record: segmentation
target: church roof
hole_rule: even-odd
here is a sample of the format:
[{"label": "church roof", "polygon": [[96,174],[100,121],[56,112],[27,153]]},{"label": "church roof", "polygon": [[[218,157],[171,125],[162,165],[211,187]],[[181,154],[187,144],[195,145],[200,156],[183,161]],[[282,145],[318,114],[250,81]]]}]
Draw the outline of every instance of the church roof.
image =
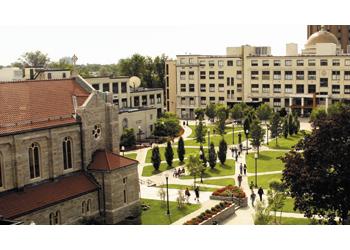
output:
[{"label": "church roof", "polygon": [[324,26],[322,26],[321,30],[317,32],[312,34],[307,41],[306,46],[315,45],[319,43],[333,43],[337,45],[339,45],[338,39],[337,39],[335,35],[329,32],[324,29]]},{"label": "church roof", "polygon": [[92,161],[88,168],[88,169],[92,170],[103,171],[113,171],[113,170],[129,166],[136,164],[138,164],[138,161],[125,157],[115,154],[111,152],[107,152],[106,150],[99,150],[94,153]]},{"label": "church roof", "polygon": [[0,215],[4,216],[4,218],[10,219],[17,218],[24,215],[56,204],[94,191],[98,189],[98,185],[94,182],[87,175],[82,172],[77,172],[72,175],[60,177],[54,181],[47,181],[41,184],[33,186],[25,187],[23,191],[17,191],[5,192],[0,195]]},{"label": "church roof", "polygon": [[75,123],[74,113],[73,96],[75,96],[77,101],[78,106],[82,105],[88,97],[90,93],[85,90],[73,79],[61,79],[59,80],[40,80],[30,81],[8,82],[0,82],[0,135],[19,132],[39,128],[44,128],[66,124]]}]

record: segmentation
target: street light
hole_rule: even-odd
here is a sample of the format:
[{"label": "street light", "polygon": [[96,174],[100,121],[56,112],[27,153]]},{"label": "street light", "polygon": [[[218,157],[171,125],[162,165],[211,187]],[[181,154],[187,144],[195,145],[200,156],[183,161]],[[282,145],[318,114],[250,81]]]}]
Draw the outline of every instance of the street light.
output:
[{"label": "street light", "polygon": [[125,147],[123,145],[121,148],[123,155],[124,156]]},{"label": "street light", "polygon": [[255,186],[257,189],[257,166],[258,154],[256,153],[254,154],[255,164]]},{"label": "street light", "polygon": [[245,132],[246,136],[246,154],[248,154],[248,139],[249,131],[248,128]]},{"label": "street light", "polygon": [[166,179],[166,183],[167,195],[167,215],[170,215],[169,204],[169,199],[168,184],[168,178],[169,178],[168,174],[165,174]]}]

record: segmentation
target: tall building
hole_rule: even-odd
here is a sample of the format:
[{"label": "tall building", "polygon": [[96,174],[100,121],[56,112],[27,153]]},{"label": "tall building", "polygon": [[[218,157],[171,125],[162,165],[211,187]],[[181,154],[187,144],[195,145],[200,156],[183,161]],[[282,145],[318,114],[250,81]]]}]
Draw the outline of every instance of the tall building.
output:
[{"label": "tall building", "polygon": [[69,79],[51,80],[28,80],[13,82],[0,82],[0,219],[6,223],[21,222],[25,224],[79,224],[81,220],[96,217],[103,218],[107,224],[114,224],[128,217],[137,215],[140,210],[140,194],[137,168],[138,162],[119,155],[119,111],[117,106],[113,104],[111,94],[94,90],[83,78],[77,76]]},{"label": "tall building", "polygon": [[[283,108],[296,111],[301,115],[309,115],[313,107],[322,106],[327,107],[329,103],[340,101],[348,102],[350,98],[350,55],[342,53],[340,44],[333,34],[322,29],[308,39],[303,50],[299,54],[297,45],[292,43],[286,45],[286,56],[272,56],[270,47],[255,47],[247,45],[227,48],[226,55],[177,55],[176,60],[166,61],[166,78],[169,92],[166,96],[168,109],[176,110],[177,115],[183,119],[193,119],[195,108],[204,108],[211,103],[221,103],[230,107],[239,102],[245,102],[251,105],[258,105],[262,103],[266,103],[276,110]],[[174,71],[170,70],[171,67],[177,67]]]},{"label": "tall building", "polygon": [[[341,45],[342,50],[347,53],[350,53],[350,48],[348,47],[350,44],[350,25],[324,25],[326,30],[331,33],[335,35]],[[307,38],[308,38],[313,34],[321,30],[322,25],[308,25],[307,28]]]}]

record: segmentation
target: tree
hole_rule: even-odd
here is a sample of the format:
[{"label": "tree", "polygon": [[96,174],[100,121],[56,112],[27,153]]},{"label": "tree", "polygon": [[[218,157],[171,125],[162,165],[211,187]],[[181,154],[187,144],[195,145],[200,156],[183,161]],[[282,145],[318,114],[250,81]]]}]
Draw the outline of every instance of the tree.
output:
[{"label": "tree", "polygon": [[294,129],[295,127],[294,134],[297,134],[299,132],[300,128],[300,122],[298,118],[298,114],[296,113],[295,112],[293,120],[294,124]]},{"label": "tree", "polygon": [[313,130],[311,134],[306,136],[303,140],[298,143],[295,148],[283,158],[285,165],[285,169],[283,172],[283,179],[290,191],[291,196],[295,198],[295,209],[298,209],[304,213],[306,217],[320,216],[328,220],[329,223],[335,223],[335,216],[340,217],[340,223],[345,224],[349,223],[350,195],[350,187],[349,183],[350,175],[349,167],[350,157],[350,107],[342,107],[339,113],[328,114],[326,118],[322,118],[322,122],[318,123],[318,128]]},{"label": "tree", "polygon": [[293,135],[295,130],[293,115],[291,112],[288,116],[288,131],[290,136],[292,136]]},{"label": "tree", "polygon": [[242,106],[243,105],[235,104],[230,111],[231,117],[233,120],[237,120],[241,121],[244,115],[242,107]]},{"label": "tree", "polygon": [[264,103],[265,104],[260,105],[257,110],[256,113],[258,118],[262,121],[264,121],[266,128],[266,133],[267,137],[266,139],[268,145],[268,130],[267,121],[271,118],[272,112],[272,110],[268,104]]},{"label": "tree", "polygon": [[154,132],[153,132],[155,136],[164,136],[175,137],[179,134],[181,127],[179,123],[179,119],[175,116],[177,115],[167,112],[165,113],[164,113],[162,117],[158,119],[156,123],[155,122],[155,127]]},{"label": "tree", "polygon": [[205,109],[200,108],[196,108],[195,111],[195,118],[198,120],[204,120],[205,110]]},{"label": "tree", "polygon": [[287,196],[284,186],[281,182],[275,181],[274,181],[269,184],[269,189],[267,194],[268,200],[268,202],[270,210],[274,212],[274,223],[277,224],[277,212],[280,211],[280,224],[281,222],[281,218],[283,209]]},{"label": "tree", "polygon": [[184,141],[182,137],[180,137],[178,143],[177,151],[180,162],[183,162],[184,161],[185,151]]},{"label": "tree", "polygon": [[215,150],[214,144],[212,143],[210,144],[209,153],[209,164],[212,170],[213,169],[214,169],[216,165],[217,158],[217,154]]},{"label": "tree", "polygon": [[168,165],[169,166],[171,167],[172,165],[173,160],[174,156],[174,154],[171,143],[169,140],[167,143],[167,147],[165,149],[165,158]]},{"label": "tree", "polygon": [[272,138],[275,138],[276,142],[276,147],[278,144],[278,138],[281,132],[281,119],[279,113],[280,112],[275,112],[272,116],[270,123],[270,127],[271,135]]},{"label": "tree", "polygon": [[288,117],[284,117],[283,120],[282,129],[284,138],[287,138],[288,136],[289,130]]},{"label": "tree", "polygon": [[206,125],[204,125],[202,120],[199,120],[199,122],[197,126],[195,128],[195,138],[196,142],[201,144],[201,146],[204,142],[205,144],[205,137],[207,132],[207,128]]},{"label": "tree", "polygon": [[206,107],[205,113],[208,118],[212,121],[214,121],[216,114],[216,105],[212,103],[210,103],[209,106]]},{"label": "tree", "polygon": [[316,108],[312,110],[310,117],[310,122],[314,128],[317,127],[317,124],[315,124],[316,119],[317,121],[321,121],[322,119],[327,117],[327,114],[325,109],[323,108]]},{"label": "tree", "polygon": [[285,108],[281,108],[280,112],[279,110],[280,117],[284,118],[285,117],[287,116],[287,113]]},{"label": "tree", "polygon": [[264,202],[262,202],[258,201],[255,208],[254,223],[256,225],[268,225],[272,221],[272,217],[270,214],[270,209],[267,205],[266,207]]},{"label": "tree", "polygon": [[263,140],[265,131],[262,128],[258,119],[254,119],[250,127],[251,143],[253,147],[257,149],[257,153],[259,154],[259,149]]},{"label": "tree", "polygon": [[37,51],[33,52],[27,52],[24,54],[22,56],[19,60],[24,66],[37,67],[45,67],[50,60],[47,54],[45,54],[40,51]]},{"label": "tree", "polygon": [[[244,133],[247,135],[246,131],[248,131],[249,134],[250,130],[250,122],[248,118],[245,118],[243,124]],[[247,137],[246,139],[248,139]]]},{"label": "tree", "polygon": [[196,177],[200,175],[201,172],[203,167],[201,162],[198,156],[196,155],[190,155],[188,159],[188,161],[185,166],[190,175],[193,176],[194,180],[194,187],[196,182]]},{"label": "tree", "polygon": [[123,130],[123,134],[121,135],[120,142],[120,146],[129,147],[136,145],[136,139],[135,135],[134,130],[133,128],[126,128]]},{"label": "tree", "polygon": [[227,150],[227,145],[226,141],[222,138],[222,139],[219,144],[218,157],[222,165],[224,164],[226,160]]},{"label": "tree", "polygon": [[152,154],[151,159],[153,166],[156,172],[157,170],[158,172],[161,162],[161,158],[159,150],[159,147],[157,146],[152,149]]},{"label": "tree", "polygon": [[226,107],[222,105],[217,105],[216,108],[216,115],[217,119],[216,124],[216,128],[219,134],[221,135],[225,134],[225,122],[227,118],[228,113]]}]

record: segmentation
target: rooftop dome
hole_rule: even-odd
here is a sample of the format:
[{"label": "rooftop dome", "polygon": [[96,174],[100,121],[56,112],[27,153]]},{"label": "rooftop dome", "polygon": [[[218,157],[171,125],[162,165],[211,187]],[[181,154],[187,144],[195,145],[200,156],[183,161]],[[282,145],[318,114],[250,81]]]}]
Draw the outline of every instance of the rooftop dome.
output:
[{"label": "rooftop dome", "polygon": [[320,31],[317,32],[311,35],[308,40],[306,44],[308,46],[312,45],[316,45],[318,43],[333,43],[337,45],[339,45],[338,40],[335,35],[325,30],[324,26],[322,26]]}]

